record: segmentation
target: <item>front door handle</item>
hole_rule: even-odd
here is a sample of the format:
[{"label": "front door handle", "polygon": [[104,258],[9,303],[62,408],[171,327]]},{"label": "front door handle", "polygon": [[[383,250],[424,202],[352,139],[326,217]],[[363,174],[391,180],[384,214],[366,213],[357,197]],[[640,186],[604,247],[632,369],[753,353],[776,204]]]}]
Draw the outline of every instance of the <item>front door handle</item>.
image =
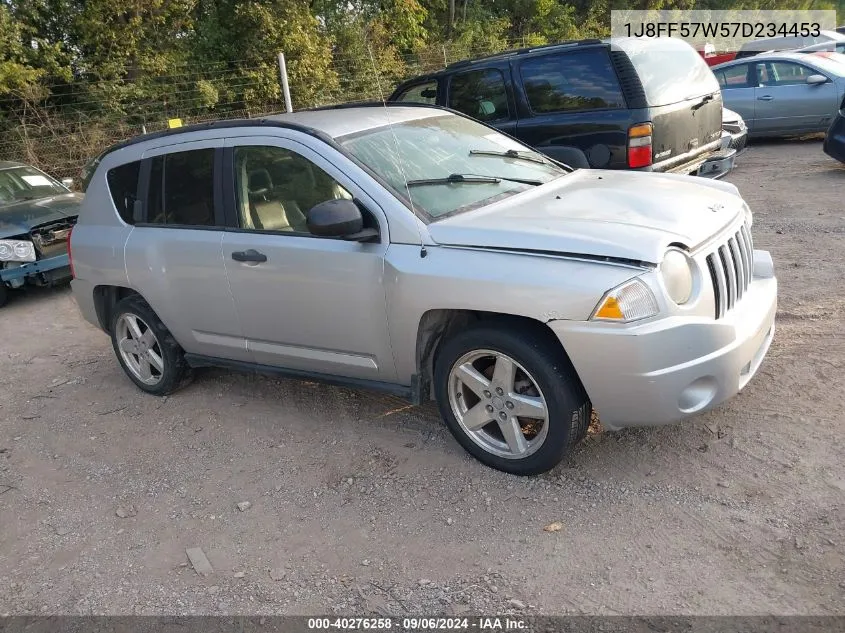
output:
[{"label": "front door handle", "polygon": [[758,100],[769,101],[773,100],[775,98],[770,95],[765,95],[757,97]]},{"label": "front door handle", "polygon": [[249,250],[237,252],[233,252],[231,256],[233,260],[241,262],[252,262],[259,263],[267,261],[267,256],[253,249],[249,249]]}]

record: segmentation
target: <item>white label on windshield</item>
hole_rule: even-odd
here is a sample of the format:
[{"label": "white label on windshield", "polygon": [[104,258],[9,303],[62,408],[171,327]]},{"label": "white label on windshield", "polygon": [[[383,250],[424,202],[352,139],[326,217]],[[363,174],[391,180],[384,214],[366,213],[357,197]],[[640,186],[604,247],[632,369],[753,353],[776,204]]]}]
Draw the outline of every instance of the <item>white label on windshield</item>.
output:
[{"label": "white label on windshield", "polygon": [[519,151],[523,151],[527,149],[522,145],[505,136],[497,134],[484,135],[486,139],[506,149],[511,149]]},{"label": "white label on windshield", "polygon": [[40,175],[30,175],[26,176],[21,176],[24,181],[29,185],[33,187],[46,186],[51,186],[51,182],[44,176]]}]

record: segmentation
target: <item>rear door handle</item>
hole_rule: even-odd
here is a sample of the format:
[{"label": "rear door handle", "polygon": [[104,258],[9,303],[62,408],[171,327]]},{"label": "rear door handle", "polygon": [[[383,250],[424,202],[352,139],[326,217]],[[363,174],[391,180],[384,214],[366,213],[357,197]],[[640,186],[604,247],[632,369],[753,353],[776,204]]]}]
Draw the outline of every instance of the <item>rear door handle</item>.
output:
[{"label": "rear door handle", "polygon": [[249,249],[249,250],[237,252],[233,252],[231,256],[233,260],[241,262],[252,262],[259,263],[267,261],[267,256],[253,249]]},{"label": "rear door handle", "polygon": [[775,98],[770,95],[765,95],[757,97],[758,100],[769,101],[773,100]]}]

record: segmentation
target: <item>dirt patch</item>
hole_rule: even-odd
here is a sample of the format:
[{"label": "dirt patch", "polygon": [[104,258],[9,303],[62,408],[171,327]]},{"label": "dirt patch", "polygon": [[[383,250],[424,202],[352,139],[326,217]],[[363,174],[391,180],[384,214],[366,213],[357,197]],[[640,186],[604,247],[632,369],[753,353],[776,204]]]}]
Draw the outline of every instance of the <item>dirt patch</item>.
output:
[{"label": "dirt patch", "polygon": [[[845,167],[826,157],[815,141],[751,146],[730,178],[755,210],[755,246],[771,250],[781,284],[778,329],[767,361],[744,392],[719,410],[670,428],[593,434],[556,471],[535,479],[514,478],[488,469],[466,456],[447,432],[432,406],[415,408],[398,399],[309,383],[206,371],[189,388],[164,400],[143,395],[124,377],[103,334],[82,321],[68,290],[38,291],[17,298],[0,313],[0,384],[0,613],[216,614],[355,613],[825,614],[845,612],[843,405],[845,226]],[[188,562],[188,548],[200,548],[214,571],[201,577]]]}]

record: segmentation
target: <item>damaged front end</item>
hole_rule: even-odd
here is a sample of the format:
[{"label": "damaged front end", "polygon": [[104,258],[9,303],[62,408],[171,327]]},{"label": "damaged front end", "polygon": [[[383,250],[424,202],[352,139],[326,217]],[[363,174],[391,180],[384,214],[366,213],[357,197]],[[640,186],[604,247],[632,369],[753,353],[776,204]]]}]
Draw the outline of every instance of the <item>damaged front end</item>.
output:
[{"label": "damaged front end", "polygon": [[26,284],[41,286],[49,286],[69,280],[71,276],[68,253],[68,238],[72,229],[76,222],[75,216],[34,226],[27,234],[0,239],[0,280],[3,290],[20,288]]}]

